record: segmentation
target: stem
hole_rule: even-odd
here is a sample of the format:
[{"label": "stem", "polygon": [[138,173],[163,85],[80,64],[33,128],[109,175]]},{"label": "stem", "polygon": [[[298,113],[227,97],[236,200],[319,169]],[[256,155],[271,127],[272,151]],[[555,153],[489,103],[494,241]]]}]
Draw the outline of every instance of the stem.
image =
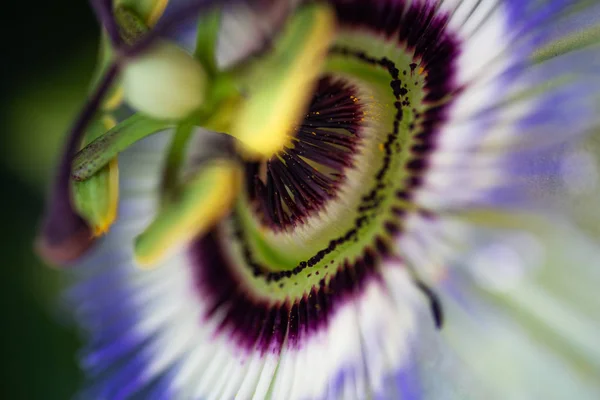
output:
[{"label": "stem", "polygon": [[114,48],[119,48],[123,43],[120,34],[119,28],[113,14],[113,0],[90,0],[91,5],[100,23],[107,33],[112,43]]},{"label": "stem", "polygon": [[185,121],[177,126],[172,141],[170,145],[162,180],[161,185],[161,193],[171,193],[178,184],[178,176],[180,169],[185,157],[186,146],[191,136],[194,126],[193,122],[189,121]]},{"label": "stem", "polygon": [[88,179],[105,166],[121,152],[130,146],[143,138],[155,133],[169,128],[173,126],[173,121],[155,120],[139,114],[136,114],[112,128],[107,132],[91,142],[76,155],[73,161],[71,174],[72,178],[78,181],[82,181]]}]

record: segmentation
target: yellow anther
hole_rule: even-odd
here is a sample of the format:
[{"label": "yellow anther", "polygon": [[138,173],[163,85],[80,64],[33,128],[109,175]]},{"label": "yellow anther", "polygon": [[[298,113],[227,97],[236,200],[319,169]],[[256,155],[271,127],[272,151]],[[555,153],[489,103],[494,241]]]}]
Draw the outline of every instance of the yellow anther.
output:
[{"label": "yellow anther", "polygon": [[252,86],[250,97],[233,122],[230,133],[241,142],[243,151],[251,158],[268,158],[283,148],[289,141],[293,129],[305,114],[324,63],[327,52],[335,34],[335,15],[331,8],[324,4],[314,4],[302,8],[289,23],[265,64],[261,64],[261,68]]},{"label": "yellow anther", "polygon": [[230,212],[241,186],[241,169],[238,164],[226,161],[219,161],[203,166],[201,171],[174,195],[164,206],[153,221],[141,235],[136,238],[134,251],[139,266],[146,268],[155,266],[175,251],[210,230],[216,223]]}]

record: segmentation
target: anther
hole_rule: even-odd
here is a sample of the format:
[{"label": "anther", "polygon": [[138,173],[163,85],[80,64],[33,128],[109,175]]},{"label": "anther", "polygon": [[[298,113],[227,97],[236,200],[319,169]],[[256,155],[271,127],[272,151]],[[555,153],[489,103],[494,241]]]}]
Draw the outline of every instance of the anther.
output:
[{"label": "anther", "polygon": [[141,235],[136,238],[134,250],[137,261],[141,267],[155,266],[169,255],[195,238],[201,236],[211,229],[214,225],[231,211],[234,202],[240,189],[241,173],[241,166],[233,161],[215,161],[203,166],[197,175],[177,191],[158,213],[156,217]]},{"label": "anther", "polygon": [[244,150],[249,158],[262,159],[269,158],[282,149],[289,141],[292,127],[296,126],[305,113],[319,78],[329,46],[335,34],[335,15],[329,6],[322,4],[314,4],[302,8],[289,23],[281,37],[276,43],[272,54],[260,65],[260,69],[252,79],[253,93],[242,108],[233,123],[230,133],[240,141]]}]

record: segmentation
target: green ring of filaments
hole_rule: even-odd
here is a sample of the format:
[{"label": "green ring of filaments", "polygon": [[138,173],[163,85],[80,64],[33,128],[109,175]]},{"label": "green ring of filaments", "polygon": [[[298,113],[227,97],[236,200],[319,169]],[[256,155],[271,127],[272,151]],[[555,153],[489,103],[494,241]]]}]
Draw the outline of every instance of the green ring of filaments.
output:
[{"label": "green ring of filaments", "polygon": [[[344,218],[333,222],[329,228],[330,234],[327,239],[309,242],[304,240],[300,250],[292,251],[280,243],[269,242],[269,228],[261,225],[247,197],[243,196],[236,206],[233,217],[221,225],[221,231],[225,236],[224,245],[233,265],[242,266],[239,270],[243,281],[258,294],[277,300],[301,297],[308,290],[337,271],[345,261],[352,262],[363,255],[366,248],[373,248],[377,238],[390,244],[393,235],[384,229],[387,222],[395,222],[398,229],[402,222],[392,211],[399,209],[409,210],[411,206],[397,197],[395,193],[404,190],[406,180],[412,176],[405,166],[413,157],[409,149],[418,141],[414,138],[420,117],[425,109],[423,98],[424,75],[416,73],[412,58],[394,44],[385,42],[374,36],[352,33],[343,33],[337,40],[329,55],[324,74],[349,80],[353,84],[367,88],[373,95],[373,99],[357,99],[377,102],[381,114],[375,117],[385,129],[381,132],[372,132],[367,129],[365,135],[373,134],[377,137],[364,137],[364,142],[368,144],[361,151],[377,155],[376,166],[365,173],[362,180],[365,190],[360,194],[356,209],[348,211]],[[398,96],[399,80],[402,94]],[[386,68],[384,64],[394,65]]]}]

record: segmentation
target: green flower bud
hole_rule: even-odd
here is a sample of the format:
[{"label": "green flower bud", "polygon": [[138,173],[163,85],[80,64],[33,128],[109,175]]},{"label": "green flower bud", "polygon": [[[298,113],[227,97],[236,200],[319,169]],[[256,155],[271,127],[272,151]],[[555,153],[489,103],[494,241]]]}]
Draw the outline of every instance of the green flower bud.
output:
[{"label": "green flower bud", "polygon": [[92,231],[94,237],[100,236],[107,232],[117,217],[117,212],[119,191],[118,164],[116,158],[95,175],[89,179],[81,182],[73,181],[73,191],[75,207],[80,216],[86,220]]},{"label": "green flower bud", "polygon": [[129,60],[124,67],[122,81],[125,99],[132,107],[149,116],[159,119],[181,119],[187,116],[202,105],[206,96],[207,77],[203,67],[189,54],[174,44],[162,41],[156,44],[147,51],[134,59]]},{"label": "green flower bud", "polygon": [[[80,216],[85,220],[91,229],[94,237],[100,236],[107,232],[116,219],[117,215],[119,192],[119,171],[117,158],[113,157],[106,165],[85,181],[72,181],[72,191],[75,208]],[[97,136],[101,126],[105,129],[111,129],[116,125],[116,121],[111,117],[107,115],[100,119],[97,124],[89,131],[86,139],[90,140]]]}]

